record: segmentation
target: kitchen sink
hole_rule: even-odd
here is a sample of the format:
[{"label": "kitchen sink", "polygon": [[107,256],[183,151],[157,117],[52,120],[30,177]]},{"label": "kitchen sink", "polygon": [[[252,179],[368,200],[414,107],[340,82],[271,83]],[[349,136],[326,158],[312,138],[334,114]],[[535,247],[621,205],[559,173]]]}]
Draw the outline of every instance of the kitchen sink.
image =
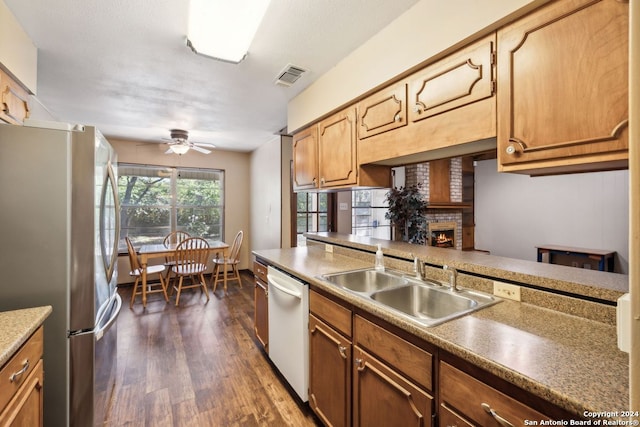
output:
[{"label": "kitchen sink", "polygon": [[380,271],[370,268],[325,275],[321,278],[381,306],[388,308],[403,317],[426,326],[434,326],[475,311],[496,303],[501,300],[492,295],[477,291],[461,288],[454,291],[445,283],[430,279],[420,279],[399,271],[389,270]]},{"label": "kitchen sink", "polygon": [[326,275],[322,277],[328,281],[351,291],[363,293],[370,293],[393,287],[406,285],[410,282],[401,274],[393,272],[387,270],[383,271],[372,269],[364,269]]}]

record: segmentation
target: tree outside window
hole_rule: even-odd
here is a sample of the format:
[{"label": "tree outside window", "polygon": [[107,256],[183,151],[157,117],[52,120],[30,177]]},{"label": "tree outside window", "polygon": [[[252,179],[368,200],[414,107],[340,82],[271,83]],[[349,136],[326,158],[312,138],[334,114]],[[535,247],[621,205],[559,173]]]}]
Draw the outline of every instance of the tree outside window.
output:
[{"label": "tree outside window", "polygon": [[141,165],[119,164],[118,188],[121,206],[121,249],[125,250],[123,239],[127,235],[136,246],[152,243],[161,243],[166,235],[173,230],[183,230],[194,236],[198,236],[213,240],[223,240],[224,186],[224,172],[219,170],[176,168],[167,168]]}]

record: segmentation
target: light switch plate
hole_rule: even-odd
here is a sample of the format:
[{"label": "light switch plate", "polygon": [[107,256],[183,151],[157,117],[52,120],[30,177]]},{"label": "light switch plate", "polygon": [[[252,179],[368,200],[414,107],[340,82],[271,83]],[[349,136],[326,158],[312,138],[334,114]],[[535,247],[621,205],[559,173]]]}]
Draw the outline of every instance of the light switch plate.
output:
[{"label": "light switch plate", "polygon": [[520,286],[508,284],[503,282],[495,281],[493,283],[493,292],[496,296],[517,301],[521,301]]}]

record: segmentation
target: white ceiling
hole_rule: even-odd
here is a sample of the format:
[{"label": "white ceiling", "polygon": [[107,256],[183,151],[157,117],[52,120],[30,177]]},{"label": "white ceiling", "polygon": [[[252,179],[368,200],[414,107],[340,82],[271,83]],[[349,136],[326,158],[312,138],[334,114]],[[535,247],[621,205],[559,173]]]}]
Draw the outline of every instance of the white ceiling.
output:
[{"label": "white ceiling", "polygon": [[[416,3],[419,0],[273,0],[244,61],[236,66],[193,54],[185,45],[189,0],[3,0],[38,48],[38,80],[37,97],[57,120],[97,126],[107,137],[160,142],[169,136],[169,128],[190,130],[190,140],[211,143],[224,150],[250,151],[273,138],[275,133],[286,126],[288,101],[355,49]],[[288,62],[309,70],[290,88],[274,85],[275,77]]]}]

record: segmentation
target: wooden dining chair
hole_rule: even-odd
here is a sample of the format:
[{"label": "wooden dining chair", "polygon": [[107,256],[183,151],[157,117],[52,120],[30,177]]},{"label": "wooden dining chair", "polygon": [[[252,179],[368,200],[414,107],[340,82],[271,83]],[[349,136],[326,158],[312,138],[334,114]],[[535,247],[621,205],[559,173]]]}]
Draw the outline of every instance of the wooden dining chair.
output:
[{"label": "wooden dining chair", "polygon": [[[173,294],[174,288],[177,292],[175,305],[177,306],[183,289],[194,288],[200,288],[209,302],[209,296],[204,275],[207,265],[209,253],[209,244],[205,239],[198,237],[191,237],[178,244],[174,254],[175,265],[172,266],[172,271],[179,283],[173,286],[170,293]],[[191,285],[185,285],[184,280],[187,276],[191,281]]]},{"label": "wooden dining chair", "polygon": [[[178,244],[187,239],[191,237],[189,233],[181,230],[176,230],[166,235],[163,241],[163,245],[168,248],[172,244]],[[166,256],[164,264],[167,268],[167,272],[165,277],[165,281],[169,287],[171,280],[172,267],[175,265],[175,259],[173,259],[173,256]]]},{"label": "wooden dining chair", "polygon": [[[147,281],[147,289],[143,289],[141,281],[143,270],[137,254],[129,237],[124,237],[127,245],[131,269],[129,275],[135,278],[134,286],[130,302],[130,308],[132,308],[135,301],[135,296],[140,295],[154,293],[163,293],[166,302],[169,301],[167,293],[166,282],[163,274],[166,267],[163,265],[154,265],[146,267]],[[159,283],[148,283],[149,275],[158,274]],[[143,305],[146,309],[146,298],[142,298]]]},{"label": "wooden dining chair", "polygon": [[[226,266],[231,266],[231,275],[227,275],[227,282],[231,280],[236,280],[238,283],[240,288],[242,288],[241,280],[238,269],[240,255],[240,251],[243,240],[243,232],[241,229],[236,235],[232,244],[229,250],[229,253],[227,257],[217,257],[213,259],[214,265],[214,269],[212,279],[213,292],[215,292],[219,281],[224,281],[224,274]],[[224,286],[224,293],[227,294],[227,284],[225,281]]]}]

